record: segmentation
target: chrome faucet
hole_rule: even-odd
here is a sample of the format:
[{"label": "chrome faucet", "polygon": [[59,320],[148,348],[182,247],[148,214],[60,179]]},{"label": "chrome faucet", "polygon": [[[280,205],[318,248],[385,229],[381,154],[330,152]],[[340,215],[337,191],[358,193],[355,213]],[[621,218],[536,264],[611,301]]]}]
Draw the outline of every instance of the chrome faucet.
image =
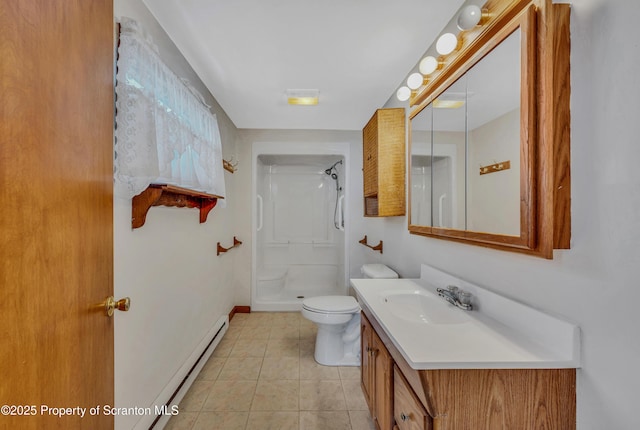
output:
[{"label": "chrome faucet", "polygon": [[445,289],[441,288],[437,288],[437,292],[439,296],[444,298],[448,302],[453,305],[461,309],[470,311],[472,308],[471,299],[471,295],[468,291],[460,290],[457,286],[450,285]]}]

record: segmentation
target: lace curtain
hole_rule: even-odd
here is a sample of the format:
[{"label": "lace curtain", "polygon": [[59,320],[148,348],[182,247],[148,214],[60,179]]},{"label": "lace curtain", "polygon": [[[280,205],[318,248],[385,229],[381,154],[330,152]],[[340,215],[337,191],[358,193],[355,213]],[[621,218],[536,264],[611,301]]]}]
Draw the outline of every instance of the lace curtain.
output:
[{"label": "lace curtain", "polygon": [[224,197],[225,190],[221,143],[216,117],[210,112],[199,94],[176,76],[161,60],[154,44],[136,21],[122,17],[118,54],[116,82],[116,121],[114,163],[114,191],[116,196],[129,199],[143,191],[152,183],[167,183]]}]

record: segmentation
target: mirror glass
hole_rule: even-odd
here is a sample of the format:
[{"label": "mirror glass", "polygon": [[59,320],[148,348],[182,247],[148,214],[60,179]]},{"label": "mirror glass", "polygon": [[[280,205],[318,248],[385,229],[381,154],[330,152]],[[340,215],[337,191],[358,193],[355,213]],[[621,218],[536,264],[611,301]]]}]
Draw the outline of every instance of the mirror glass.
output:
[{"label": "mirror glass", "polygon": [[465,182],[466,116],[466,76],[463,76],[431,102],[433,109],[433,135],[434,153],[436,157],[432,171],[434,216],[433,226],[441,228],[466,229],[465,212]]},{"label": "mirror glass", "polygon": [[[520,220],[520,81],[521,74],[520,59],[520,30],[516,30],[493,50],[465,74],[467,89],[467,128],[466,132],[467,144],[467,190],[466,194],[467,212],[467,230],[519,236],[521,231]],[[489,166],[486,174],[480,169]]]},{"label": "mirror glass", "polygon": [[520,197],[521,182],[520,177],[520,76],[520,29],[512,33],[411,119],[411,206],[409,225],[519,236],[521,232]]},{"label": "mirror glass", "polygon": [[411,197],[411,204],[410,223],[418,225],[430,226],[432,218],[431,191],[432,139],[432,106],[428,105],[416,116],[411,120],[411,161],[410,159],[411,185],[410,195]]}]

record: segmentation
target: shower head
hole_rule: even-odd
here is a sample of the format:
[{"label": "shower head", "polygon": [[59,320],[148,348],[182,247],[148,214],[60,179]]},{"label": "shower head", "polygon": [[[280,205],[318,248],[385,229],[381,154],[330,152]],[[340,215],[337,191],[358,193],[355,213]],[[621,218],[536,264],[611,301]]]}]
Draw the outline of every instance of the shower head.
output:
[{"label": "shower head", "polygon": [[338,164],[342,164],[343,162],[344,161],[340,160],[335,163],[329,168],[325,170],[325,174],[330,175],[331,175],[333,179],[337,179],[337,176],[334,172],[332,175],[332,170],[333,172]]}]

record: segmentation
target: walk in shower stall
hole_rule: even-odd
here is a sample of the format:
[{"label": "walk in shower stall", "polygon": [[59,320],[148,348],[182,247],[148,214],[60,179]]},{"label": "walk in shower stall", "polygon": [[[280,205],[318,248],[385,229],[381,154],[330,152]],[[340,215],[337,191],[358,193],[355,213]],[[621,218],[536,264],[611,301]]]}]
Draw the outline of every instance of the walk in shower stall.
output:
[{"label": "walk in shower stall", "polygon": [[253,148],[253,187],[254,207],[253,240],[252,309],[259,311],[291,311],[300,309],[304,298],[325,295],[343,295],[347,293],[347,257],[345,237],[347,208],[345,194],[347,187],[348,146],[324,145],[323,146],[275,144],[255,144]]}]

